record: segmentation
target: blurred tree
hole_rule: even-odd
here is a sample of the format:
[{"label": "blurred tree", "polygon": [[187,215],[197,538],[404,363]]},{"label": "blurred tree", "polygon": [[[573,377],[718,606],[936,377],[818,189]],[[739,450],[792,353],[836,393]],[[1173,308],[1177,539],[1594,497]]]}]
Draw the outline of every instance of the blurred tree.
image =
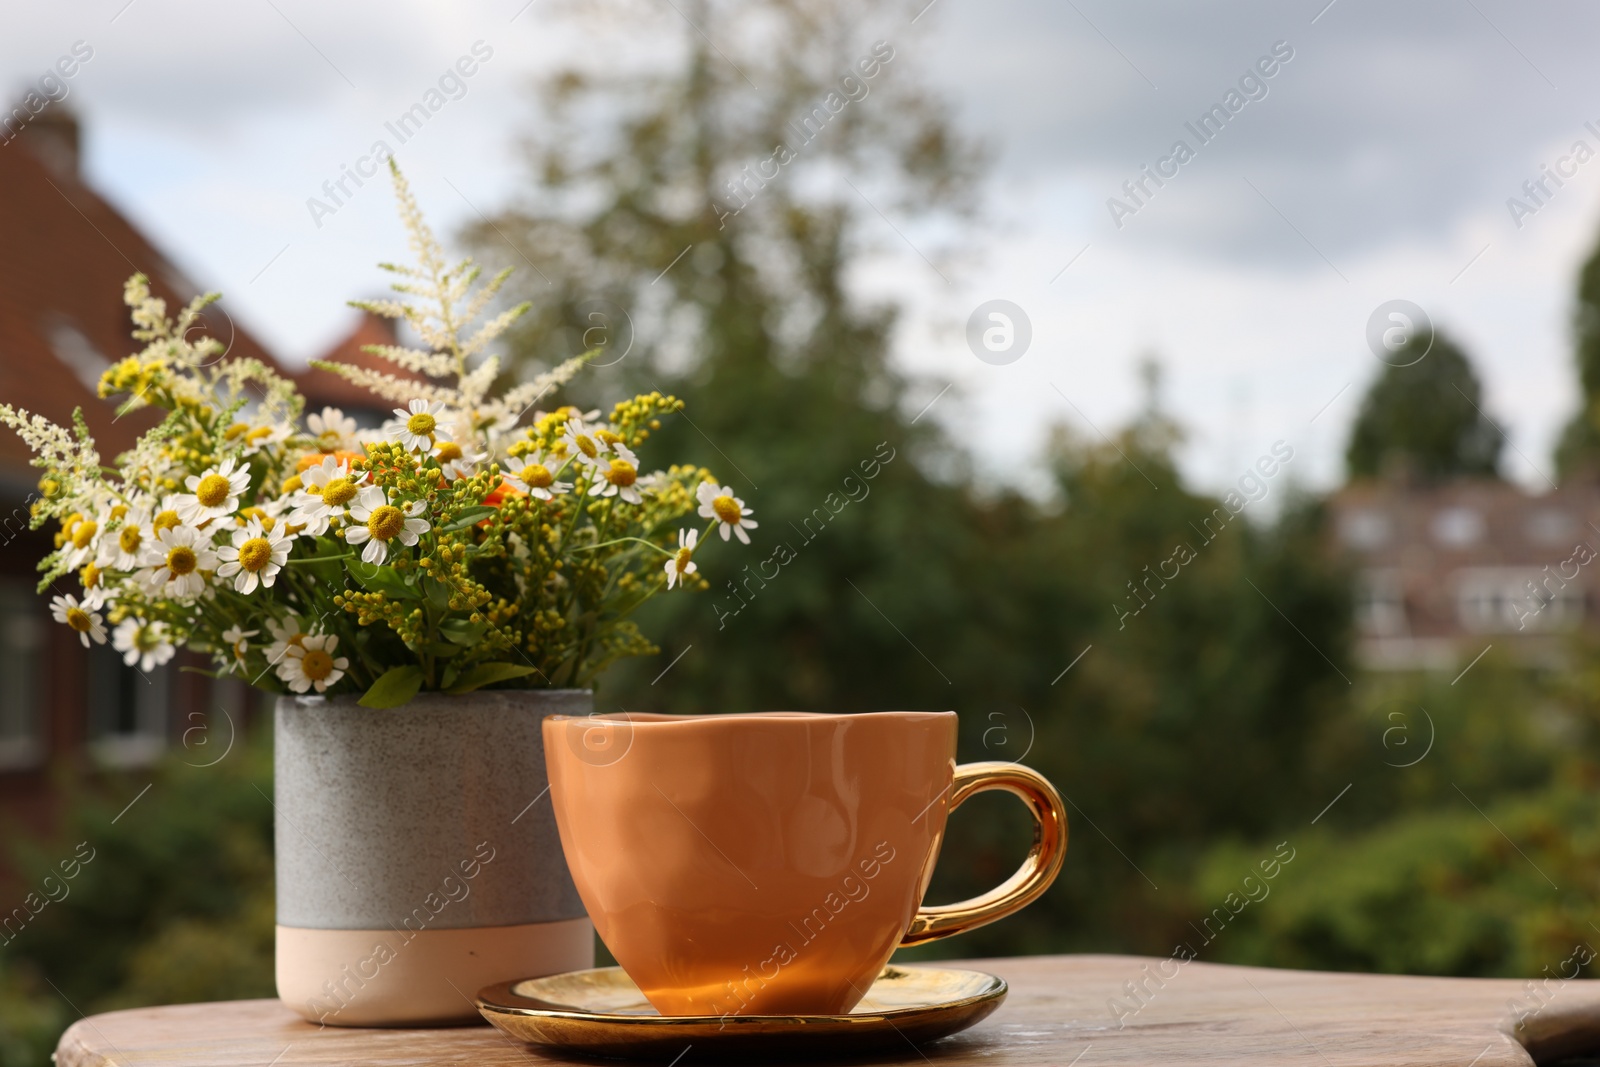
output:
[{"label": "blurred tree", "polygon": [[[700,563],[713,588],[708,596],[664,598],[653,605],[644,630],[672,635],[662,659],[619,671],[607,685],[615,699],[680,710],[769,706],[845,709],[948,705],[950,681],[943,667],[955,650],[964,607],[953,566],[977,552],[965,489],[928,471],[956,471],[960,461],[929,419],[914,427],[902,412],[908,385],[887,360],[894,311],[853,300],[846,281],[872,234],[891,235],[871,204],[958,219],[969,201],[973,154],[957,140],[939,107],[919,91],[898,46],[876,36],[889,6],[771,0],[758,4],[701,4],[636,10],[632,46],[669,41],[670,58],[651,76],[572,70],[551,77],[540,96],[549,124],[529,147],[534,188],[522,203],[473,233],[484,254],[537,269],[521,276],[538,306],[515,341],[526,364],[543,365],[603,342],[589,396],[604,398],[642,387],[674,392],[689,401],[685,416],[662,429],[657,440],[713,469],[755,508],[762,526],[754,546]],[[645,685],[691,644],[664,687]]]},{"label": "blurred tree", "polygon": [[62,1031],[73,1017],[66,1003],[42,981],[33,967],[0,957],[0,1067],[45,1067],[51,1063],[51,1054]]},{"label": "blurred tree", "polygon": [[[1200,909],[1223,907],[1229,893],[1262,897],[1223,922],[1217,917],[1207,931],[1215,940],[1207,947],[1197,935],[1189,938],[1205,960],[1301,968],[1470,976],[1552,977],[1579,944],[1600,951],[1594,924],[1600,917],[1591,888],[1600,853],[1592,790],[1562,786],[1496,803],[1481,796],[1448,807],[1403,813],[1364,834],[1340,835],[1319,829],[1291,839],[1294,858],[1264,891],[1243,882],[1272,851],[1272,846],[1220,848],[1203,865],[1195,882]],[[1582,968],[1585,977],[1600,973],[1600,962]]]},{"label": "blurred tree", "polygon": [[5,948],[7,955],[49,980],[64,998],[85,1012],[149,1004],[274,995],[271,749],[262,736],[247,744],[243,736],[228,757],[211,767],[193,767],[175,754],[152,775],[149,792],[119,820],[112,822],[140,786],[127,781],[111,800],[75,787],[59,833],[44,841],[8,834],[12,864],[26,886],[42,886],[47,875],[59,878],[62,858],[91,856],[65,885],[66,894],[48,904]]},{"label": "blurred tree", "polygon": [[[1465,353],[1441,333],[1415,335],[1372,384],[1361,405],[1345,455],[1349,478],[1396,477],[1430,484],[1462,477],[1497,478],[1503,439],[1497,426],[1482,410],[1482,387]],[[1413,355],[1420,346],[1425,352],[1420,358]]]},{"label": "blurred tree", "polygon": [[1579,409],[1565,428],[1556,450],[1557,475],[1564,479],[1575,475],[1592,477],[1600,473],[1600,246],[1596,247],[1579,272],[1573,323],[1575,354],[1582,396]]},{"label": "blurred tree", "polygon": [[[1234,506],[1185,490],[1174,467],[1175,427],[1153,406],[1117,441],[1091,446],[1062,435],[1052,453],[1056,498],[1039,502],[971,472],[964,445],[917,412],[941,392],[898,374],[888,359],[895,310],[861,304],[851,283],[890,213],[919,245],[965,219],[975,158],[916,83],[899,43],[876,45],[871,30],[889,6],[769,2],[682,9],[715,43],[668,13],[672,58],[648,78],[568,71],[546,83],[529,195],[470,234],[482,255],[533,268],[520,278],[537,311],[515,344],[524,366],[542,366],[603,342],[589,395],[597,400],[644,385],[683,396],[688,412],[656,437],[719,472],[758,512],[751,549],[703,561],[710,594],[655,600],[643,629],[668,636],[656,661],[624,666],[607,678],[600,706],[660,710],[955,708],[963,713],[962,758],[1023,758],[1059,782],[1074,801],[1074,851],[1059,887],[1025,915],[930,952],[1030,952],[1075,947],[1160,949],[1166,938],[1155,883],[1182,877],[1210,834],[1256,834],[1322,800],[1315,743],[1348,689],[1347,588],[1321,555],[1314,508],[1296,504],[1282,524],[1255,526]],[[954,818],[934,896],[970,895],[1002,881],[1027,847],[1024,816],[1002,797],[980,797]],[[660,46],[664,28],[643,11],[634,32]],[[1177,545],[1191,545],[1192,562],[1171,564]]]}]

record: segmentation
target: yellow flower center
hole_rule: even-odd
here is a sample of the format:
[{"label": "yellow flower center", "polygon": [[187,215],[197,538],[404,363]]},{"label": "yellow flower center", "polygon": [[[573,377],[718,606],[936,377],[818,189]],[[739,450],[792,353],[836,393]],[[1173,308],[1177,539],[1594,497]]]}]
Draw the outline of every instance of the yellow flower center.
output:
[{"label": "yellow flower center", "polygon": [[79,632],[90,632],[92,625],[92,620],[88,612],[79,607],[69,607],[65,616],[67,625],[72,629]]},{"label": "yellow flower center", "polygon": [[241,638],[232,645],[232,650],[237,659],[244,660],[248,649],[248,642],[246,638]]},{"label": "yellow flower center", "polygon": [[686,569],[692,558],[692,549],[686,547],[682,547],[677,550],[675,558],[675,566],[676,570],[679,575],[686,573]]},{"label": "yellow flower center", "polygon": [[166,562],[167,569],[176,577],[188,575],[196,569],[198,561],[197,556],[192,548],[180,545],[174,547],[169,551]]},{"label": "yellow flower center", "polygon": [[175,528],[180,525],[181,521],[176,511],[168,509],[162,511],[156,515],[152,522],[153,528],[158,534],[163,531]]},{"label": "yellow flower center", "polygon": [[98,524],[92,520],[85,520],[76,527],[72,535],[72,542],[75,547],[81,549],[87,547],[98,532]]},{"label": "yellow flower center", "polygon": [[91,562],[80,571],[80,579],[85,590],[92,589],[100,583],[102,573],[99,567]]},{"label": "yellow flower center", "polygon": [[411,415],[407,422],[407,429],[413,434],[419,436],[433,435],[437,425],[433,415],[424,412]]},{"label": "yellow flower center", "polygon": [[614,445],[622,440],[620,436],[609,430],[605,429],[598,429],[594,436],[609,445]]},{"label": "yellow flower center", "polygon": [[587,435],[579,434],[574,436],[574,443],[584,455],[591,459],[595,458],[598,454],[598,449],[593,439]]},{"label": "yellow flower center", "polygon": [[712,500],[712,509],[717,518],[724,523],[732,525],[739,523],[742,513],[739,503],[731,495],[719,495]]},{"label": "yellow flower center", "polygon": [[623,488],[631,486],[637,481],[637,471],[633,465],[622,459],[613,459],[610,464],[605,476],[611,484]]},{"label": "yellow flower center", "polygon": [[326,652],[316,649],[306,651],[301,660],[301,670],[306,677],[314,682],[327,679],[334,669],[333,658]]},{"label": "yellow flower center", "polygon": [[266,426],[261,426],[250,430],[246,437],[247,441],[252,443],[268,437],[274,432],[272,427]]},{"label": "yellow flower center", "polygon": [[546,466],[539,464],[529,464],[522,469],[519,476],[522,481],[531,488],[545,489],[554,483],[553,476]]},{"label": "yellow flower center", "polygon": [[463,455],[461,447],[455,442],[446,441],[437,446],[436,457],[441,464],[460,460]]},{"label": "yellow flower center", "polygon": [[264,538],[258,537],[247,540],[239,549],[239,563],[244,570],[251,572],[259,572],[271,562],[272,547],[269,541]]},{"label": "yellow flower center", "polygon": [[128,511],[128,506],[121,504],[117,504],[112,507],[110,511],[110,518],[114,521],[121,521],[126,515]]},{"label": "yellow flower center", "polygon": [[349,478],[339,477],[331,480],[323,486],[321,495],[325,503],[331,506],[342,506],[356,497],[358,490],[356,486]]},{"label": "yellow flower center", "polygon": [[367,527],[372,537],[381,541],[390,540],[401,532],[404,526],[404,515],[398,508],[388,504],[373,510],[367,523]]},{"label": "yellow flower center", "polygon": [[225,431],[224,436],[226,440],[234,440],[247,432],[249,428],[247,424],[236,422],[228,427]]},{"label": "yellow flower center", "polygon": [[304,487],[303,480],[297,475],[293,475],[283,481],[281,485],[281,492],[284,496],[290,494]]},{"label": "yellow flower center", "polygon": [[213,473],[202,478],[196,488],[196,498],[203,507],[212,508],[220,506],[227,500],[231,487],[228,480],[220,475]]},{"label": "yellow flower center", "polygon": [[60,492],[61,487],[59,482],[55,479],[45,478],[38,483],[39,489],[42,495],[47,498],[52,498]]},{"label": "yellow flower center", "polygon": [[118,544],[122,552],[131,554],[139,550],[142,540],[142,534],[140,528],[132,525],[122,527],[118,535]]}]

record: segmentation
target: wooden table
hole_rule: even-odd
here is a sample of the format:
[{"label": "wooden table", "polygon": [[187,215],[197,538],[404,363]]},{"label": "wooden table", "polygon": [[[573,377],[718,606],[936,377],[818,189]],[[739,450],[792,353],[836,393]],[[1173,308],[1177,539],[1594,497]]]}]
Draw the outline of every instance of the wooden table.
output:
[{"label": "wooden table", "polygon": [[[1011,984],[1010,996],[994,1015],[968,1032],[906,1051],[903,1061],[916,1064],[1051,1067],[1210,1063],[1222,1065],[1454,1065],[1480,1067],[1519,1065],[1600,1050],[1600,981],[1453,979],[1298,972],[1117,956],[1055,956],[971,961],[965,965],[997,973]],[[517,1067],[561,1063],[486,1026],[436,1030],[317,1029],[270,999],[128,1010],[84,1018],[64,1033],[57,1051],[57,1067],[269,1067],[468,1064],[478,1067]]]}]

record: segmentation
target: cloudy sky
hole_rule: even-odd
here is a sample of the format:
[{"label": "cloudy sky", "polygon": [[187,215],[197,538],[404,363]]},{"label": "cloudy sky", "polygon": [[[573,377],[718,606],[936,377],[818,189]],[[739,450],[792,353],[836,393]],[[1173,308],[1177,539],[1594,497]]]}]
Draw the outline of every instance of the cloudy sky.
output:
[{"label": "cloudy sky", "polygon": [[[1600,158],[1577,160],[1575,142],[1600,153],[1599,71],[1585,50],[1600,30],[1600,9],[1561,1],[1529,8],[1504,0],[1118,3],[1102,0],[920,0],[908,7],[895,48],[992,148],[985,227],[945,281],[888,225],[860,284],[908,306],[897,358],[930,381],[928,415],[958,427],[997,476],[1025,478],[1047,425],[1064,421],[1088,436],[1112,431],[1140,405],[1137,363],[1151,353],[1166,367],[1165,403],[1190,431],[1183,462],[1201,484],[1220,488],[1280,438],[1297,450],[1289,476],[1316,487],[1333,484],[1356,401],[1380,365],[1366,343],[1369,317],[1388,300],[1410,299],[1469,351],[1486,383],[1487,409],[1508,431],[1507,472],[1532,487],[1545,487],[1552,440],[1575,402],[1568,323],[1574,273],[1600,233]],[[94,54],[68,83],[85,123],[88,175],[201,285],[223,290],[245,325],[290,361],[314,355],[350,324],[342,299],[376,291],[375,260],[404,254],[386,190],[374,182],[318,220],[306,201],[363,157],[392,121],[480,41],[475,74],[399,155],[437,226],[446,233],[511,200],[520,179],[515,138],[529,129],[528,81],[577,49],[596,48],[602,32],[554,19],[545,0],[439,4],[247,0],[230,6],[170,0],[92,0],[12,11],[0,47],[1,91],[21,90],[82,41]],[[1012,301],[1032,322],[1029,350],[1005,366],[980,362],[966,344],[966,315],[992,298]],[[1186,125],[1231,102],[1228,125],[1205,144]],[[1122,189],[1148,166],[1171,174],[1132,199]],[[1521,189],[1549,168],[1565,172],[1534,202]],[[1538,209],[1513,219],[1509,197]],[[1182,139],[1193,157],[1167,162]]]}]

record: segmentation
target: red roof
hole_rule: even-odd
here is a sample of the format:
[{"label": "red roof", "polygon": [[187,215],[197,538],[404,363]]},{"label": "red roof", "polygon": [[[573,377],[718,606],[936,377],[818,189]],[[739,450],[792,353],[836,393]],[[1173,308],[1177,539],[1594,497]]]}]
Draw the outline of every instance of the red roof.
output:
[{"label": "red roof", "polygon": [[[350,333],[321,356],[322,360],[351,364],[403,378],[426,381],[422,375],[407,371],[378,356],[362,351],[367,345],[401,345],[394,321],[363,311]],[[348,415],[370,410],[386,416],[394,404],[331,372],[309,366],[297,377],[298,385],[306,399],[308,413],[329,405],[345,409]]]},{"label": "red roof", "polygon": [[[132,445],[138,433],[156,421],[156,414],[145,410],[114,421],[114,403],[95,396],[94,384],[104,367],[142,347],[129,336],[131,325],[122,297],[124,281],[136,271],[149,276],[152,289],[174,313],[198,292],[143,234],[81,180],[76,172],[75,127],[63,112],[52,123],[24,129],[14,140],[0,144],[0,400],[68,425],[74,408],[81,407],[105,462]],[[229,356],[252,356],[275,367],[279,364],[217,304],[206,315],[209,331],[229,347]],[[29,451],[12,432],[0,432],[0,481],[31,483],[37,472],[28,467]],[[70,128],[70,142],[60,141],[63,128]],[[60,151],[64,142],[75,150]]]}]

